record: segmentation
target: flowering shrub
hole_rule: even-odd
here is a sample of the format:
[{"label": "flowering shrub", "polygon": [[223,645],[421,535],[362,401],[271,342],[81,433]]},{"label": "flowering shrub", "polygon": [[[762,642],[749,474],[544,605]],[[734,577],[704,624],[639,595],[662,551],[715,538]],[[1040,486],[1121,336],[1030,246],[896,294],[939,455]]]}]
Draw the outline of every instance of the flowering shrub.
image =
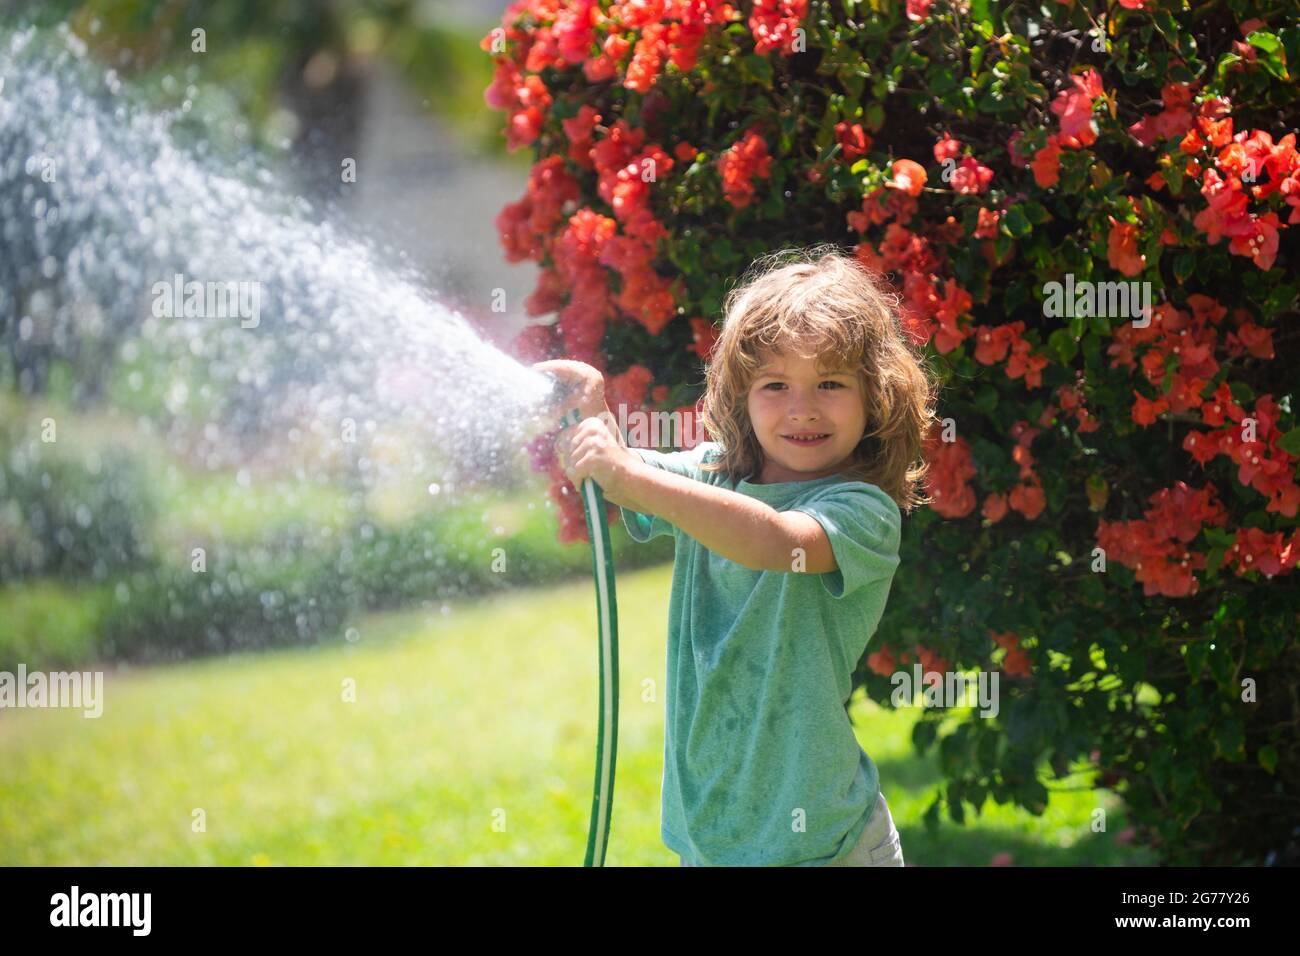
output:
[{"label": "flowering shrub", "polygon": [[[943,808],[957,823],[989,797],[1042,812],[1052,785],[1079,768],[1124,796],[1140,838],[1173,863],[1257,861],[1285,842],[1300,800],[1300,679],[1296,383],[1300,83],[1300,30],[1290,4],[1263,0],[1078,0],[1040,4],[1003,0],[764,0],[760,2],[535,0],[513,4],[482,44],[497,64],[487,103],[506,112],[506,141],[536,156],[525,195],[501,211],[497,223],[510,260],[535,259],[544,270],[527,312],[558,319],[529,327],[515,344],[521,358],[576,357],[607,372],[611,403],[692,412],[727,282],[770,249],[840,239],[897,286],[905,330],[931,353],[946,382],[928,449],[930,506],[910,515],[889,607],[859,676],[873,699],[887,703],[895,669],[1000,670],[1001,713],[940,728],[944,710],[923,712],[913,739],[922,752],[937,745],[946,784],[925,817],[934,826]],[[552,473],[566,540],[584,536],[578,503],[541,440],[534,463]]]}]

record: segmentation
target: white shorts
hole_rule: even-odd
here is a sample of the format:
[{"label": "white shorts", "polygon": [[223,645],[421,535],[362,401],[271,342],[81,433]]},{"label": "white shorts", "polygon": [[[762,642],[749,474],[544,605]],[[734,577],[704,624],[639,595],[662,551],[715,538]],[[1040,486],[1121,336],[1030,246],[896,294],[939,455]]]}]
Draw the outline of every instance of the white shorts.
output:
[{"label": "white shorts", "polygon": [[[879,795],[870,817],[853,849],[842,860],[828,865],[837,866],[874,866],[879,867],[904,866],[900,837],[882,791]],[[693,866],[683,858],[679,856],[680,866]]]}]

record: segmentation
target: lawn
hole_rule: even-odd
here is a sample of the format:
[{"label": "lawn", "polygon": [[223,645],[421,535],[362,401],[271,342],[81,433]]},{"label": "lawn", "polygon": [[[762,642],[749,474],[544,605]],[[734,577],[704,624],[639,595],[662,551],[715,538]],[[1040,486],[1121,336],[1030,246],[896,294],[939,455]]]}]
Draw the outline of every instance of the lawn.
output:
[{"label": "lawn", "polygon": [[[112,672],[105,677],[103,717],[89,720],[74,710],[7,710],[0,715],[0,865],[580,865],[584,854],[592,783],[597,684],[594,609],[589,580],[515,593],[506,597],[368,617],[355,623],[354,642]],[[1082,787],[1055,795],[1043,817],[989,803],[963,828],[944,820],[937,834],[929,835],[920,820],[940,780],[934,761],[914,756],[908,738],[918,711],[889,711],[858,699],[853,713],[861,743],[877,762],[909,865],[987,865],[997,852],[1010,852],[1017,865],[1111,865],[1151,863],[1145,852],[1114,843],[1124,826],[1122,808],[1110,795]],[[619,577],[621,705],[615,802],[607,865],[677,865],[659,838],[659,791],[662,771],[664,642],[670,567],[627,571]],[[1091,810],[1108,808],[1108,834],[1090,833]],[[343,700],[347,681],[355,682],[355,703]]]}]

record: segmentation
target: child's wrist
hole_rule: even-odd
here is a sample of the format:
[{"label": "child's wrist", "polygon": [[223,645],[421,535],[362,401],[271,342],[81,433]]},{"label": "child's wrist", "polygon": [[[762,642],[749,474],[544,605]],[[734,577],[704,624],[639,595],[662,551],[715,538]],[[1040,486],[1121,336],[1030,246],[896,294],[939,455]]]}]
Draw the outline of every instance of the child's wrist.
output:
[{"label": "child's wrist", "polygon": [[615,502],[633,510],[642,510],[638,505],[638,488],[642,486],[643,479],[646,472],[653,469],[634,451],[625,448],[627,458],[619,465],[613,496],[619,500]]}]

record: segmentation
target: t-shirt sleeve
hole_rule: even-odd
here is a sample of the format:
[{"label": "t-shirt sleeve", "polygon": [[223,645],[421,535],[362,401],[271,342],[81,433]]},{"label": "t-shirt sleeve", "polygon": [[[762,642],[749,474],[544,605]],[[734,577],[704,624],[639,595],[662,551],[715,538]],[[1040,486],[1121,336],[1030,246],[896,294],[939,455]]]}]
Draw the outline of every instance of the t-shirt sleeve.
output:
[{"label": "t-shirt sleeve", "polygon": [[[700,465],[715,447],[715,443],[705,442],[685,451],[666,453],[644,448],[629,448],[650,465],[696,480],[707,481],[707,474],[701,470]],[[621,506],[623,522],[629,534],[635,541],[643,543],[662,535],[674,534],[677,528],[658,515],[649,515]]]},{"label": "t-shirt sleeve", "polygon": [[898,565],[901,528],[901,511],[891,497],[876,485],[854,481],[834,484],[818,493],[808,501],[792,506],[789,510],[806,513],[817,519],[825,531],[838,566],[837,570],[820,574],[822,581],[831,597],[845,598],[864,585],[879,579],[892,577]]}]

